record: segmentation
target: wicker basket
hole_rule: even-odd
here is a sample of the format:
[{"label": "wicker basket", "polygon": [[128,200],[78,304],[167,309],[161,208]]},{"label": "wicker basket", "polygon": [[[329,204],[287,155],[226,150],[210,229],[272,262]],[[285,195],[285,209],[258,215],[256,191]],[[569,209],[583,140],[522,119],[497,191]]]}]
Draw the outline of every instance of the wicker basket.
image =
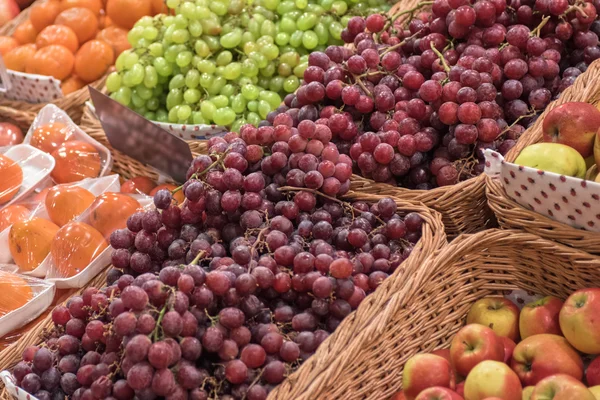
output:
[{"label": "wicker basket", "polygon": [[574,291],[591,285],[600,286],[600,258],[520,231],[494,229],[472,235],[462,235],[425,262],[389,300],[387,306],[335,359],[329,358],[329,365],[315,373],[311,364],[320,365],[319,359],[333,351],[325,345],[294,374],[270,395],[269,400],[387,399],[402,388],[402,373],[405,362],[415,354],[448,346],[453,336],[465,323],[466,315],[474,301],[493,294],[501,296],[514,289],[522,289],[536,294],[557,296],[564,299]]},{"label": "wicker basket", "polygon": [[[52,102],[67,113],[75,123],[79,123],[82,116],[84,103],[89,99],[89,91],[87,86]],[[29,17],[31,6],[46,1],[47,0],[36,0],[30,7],[26,8],[16,17],[0,28],[0,35],[10,36],[19,24],[26,21]],[[37,114],[47,103],[34,104],[22,101],[9,100],[0,97],[0,106],[9,107],[18,110],[32,112]],[[93,88],[99,89],[104,86],[108,74],[102,78],[90,84]]]},{"label": "wicker basket", "polygon": [[[159,180],[159,173],[155,169],[144,164],[112,148],[104,131],[98,119],[89,108],[85,106],[82,115],[80,127],[93,138],[108,148],[111,152],[113,156],[113,171],[119,174],[124,178],[128,179],[140,176],[149,177],[155,181]],[[206,141],[197,140],[199,141],[189,141],[188,143],[193,155],[206,154],[208,149]]]},{"label": "wicker basket", "polygon": [[[512,200],[508,197],[500,181],[486,177],[486,193],[489,206],[495,214],[499,224],[502,228],[515,229],[521,229],[551,240],[557,241],[593,254],[600,254],[600,233],[577,229],[556,221],[526,208]],[[578,78],[573,85],[565,90],[558,100],[551,103],[533,126],[522,135],[517,144],[505,157],[506,161],[513,162],[521,151],[527,146],[539,142],[542,138],[542,127],[543,119],[550,110],[566,102],[573,101],[579,101],[597,104],[600,99],[600,83],[597,78],[600,74],[600,62],[596,61],[590,65],[587,71]]]},{"label": "wicker basket", "polygon": [[10,122],[15,124],[21,129],[24,136],[26,135],[30,127],[34,121],[37,115],[36,113],[28,111],[20,111],[10,107],[0,106],[0,122]]}]

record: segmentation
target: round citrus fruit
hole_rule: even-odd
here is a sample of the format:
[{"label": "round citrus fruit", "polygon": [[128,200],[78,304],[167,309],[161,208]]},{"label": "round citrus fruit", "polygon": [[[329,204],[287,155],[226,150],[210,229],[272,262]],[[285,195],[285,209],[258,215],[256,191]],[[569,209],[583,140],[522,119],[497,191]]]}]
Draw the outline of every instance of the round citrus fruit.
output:
[{"label": "round citrus fruit", "polygon": [[21,221],[25,220],[28,216],[30,212],[25,206],[14,204],[6,207],[0,211],[0,233],[15,223]]},{"label": "round citrus fruit", "polygon": [[99,18],[99,29],[104,29],[108,27],[113,26],[112,20],[106,15],[102,14]]},{"label": "round citrus fruit", "polygon": [[92,11],[86,8],[77,7],[71,8],[61,12],[57,17],[54,24],[64,25],[69,27],[74,31],[78,38],[80,46],[81,45],[96,36],[98,29],[98,19]]},{"label": "round citrus fruit", "polygon": [[126,194],[116,193],[109,192],[98,196],[91,208],[90,222],[92,226],[104,235],[107,239],[114,230],[125,228],[127,220],[134,212],[140,208],[139,202]]},{"label": "round citrus fruit", "polygon": [[48,76],[52,76],[58,80],[62,80],[68,77],[72,73],[74,62],[74,57],[72,52],[67,47],[60,45],[49,45],[38,50],[32,58],[28,61],[26,68],[26,72],[29,73]]},{"label": "round citrus fruit", "polygon": [[35,217],[29,219],[14,223],[10,229],[9,234],[9,249],[12,257],[16,265],[22,270],[28,272],[35,270],[44,260],[49,253],[53,239],[60,228],[50,221],[45,219]]},{"label": "round citrus fruit", "polygon": [[150,179],[146,177],[135,177],[124,182],[121,186],[121,193],[142,194],[148,195],[156,186],[155,182]]},{"label": "round citrus fruit", "polygon": [[30,20],[28,19],[17,26],[15,30],[12,35],[14,39],[16,39],[20,44],[24,44],[35,43],[38,32],[34,27]]},{"label": "round citrus fruit", "polygon": [[82,214],[94,201],[95,197],[92,193],[85,189],[77,186],[63,186],[59,185],[51,188],[48,193],[45,200],[46,210],[51,221],[61,227]]},{"label": "round citrus fruit", "polygon": [[20,72],[26,72],[26,67],[31,59],[33,58],[37,51],[34,43],[19,46],[15,49],[11,50],[3,57],[5,65],[7,69]]},{"label": "round citrus fruit", "polygon": [[114,52],[112,46],[105,42],[100,40],[91,40],[87,42],[80,48],[75,57],[74,71],[77,76],[84,81],[89,83],[98,80],[107,72],[109,68],[114,62]]},{"label": "round citrus fruit", "polygon": [[79,47],[79,44],[77,36],[73,30],[67,26],[61,25],[49,25],[38,34],[36,41],[36,45],[38,49],[54,44],[58,45],[62,45],[69,49],[73,53],[75,53]]},{"label": "round citrus fruit", "polygon": [[53,23],[60,12],[60,2],[55,0],[50,0],[45,2],[37,3],[30,8],[30,12],[29,17],[33,26],[37,32],[41,32],[45,27]]},{"label": "round citrus fruit", "polygon": [[15,39],[9,36],[0,36],[0,55],[4,56],[10,51],[14,49],[19,46],[19,42]]},{"label": "round citrus fruit", "polygon": [[0,271],[0,293],[3,293],[0,297],[0,317],[23,306],[34,297],[32,289],[28,282],[24,278],[14,274],[2,271]]},{"label": "round citrus fruit", "polygon": [[5,204],[14,198],[19,191],[23,182],[23,173],[22,169],[17,162],[3,155],[0,155],[0,204]]},{"label": "round citrus fruit", "polygon": [[85,87],[86,83],[78,77],[75,75],[71,75],[71,76],[62,82],[61,88],[64,95],[66,95],[81,89]]},{"label": "round citrus fruit", "polygon": [[51,245],[51,252],[52,260],[59,276],[66,278],[74,276],[82,271],[99,255],[108,247],[108,244],[102,235],[95,229],[89,225],[81,222],[70,222],[61,228],[57,233]]},{"label": "round citrus fruit", "polygon": [[127,32],[125,29],[115,26],[109,26],[98,33],[96,39],[102,40],[111,45],[114,51],[115,60],[123,51],[132,48],[127,38]]},{"label": "round citrus fruit", "polygon": [[103,7],[101,0],[62,0],[60,4],[60,10],[63,11],[68,9],[77,7],[82,8],[86,8],[90,10],[99,16]]},{"label": "round citrus fruit", "polygon": [[56,162],[55,167],[50,175],[56,183],[67,183],[79,181],[86,178],[95,178],[99,176],[102,167],[100,155],[95,147],[87,143],[73,140],[64,143],[51,154],[54,158]]},{"label": "round citrus fruit", "polygon": [[[150,196],[154,196],[158,191],[162,189],[166,189],[170,191],[172,191],[177,188],[177,186],[170,184],[163,184],[156,187],[150,192]],[[176,203],[181,204],[185,201],[185,197],[182,190],[179,191],[173,195],[173,198],[178,202]]]},{"label": "round citrus fruit", "polygon": [[114,24],[126,29],[131,29],[138,20],[145,16],[152,15],[152,2],[148,0],[108,0],[106,8],[106,14],[110,17]]},{"label": "round citrus fruit", "polygon": [[47,153],[51,153],[72,137],[73,133],[72,129],[60,122],[54,122],[41,125],[33,132],[30,142],[31,146],[35,147]]}]

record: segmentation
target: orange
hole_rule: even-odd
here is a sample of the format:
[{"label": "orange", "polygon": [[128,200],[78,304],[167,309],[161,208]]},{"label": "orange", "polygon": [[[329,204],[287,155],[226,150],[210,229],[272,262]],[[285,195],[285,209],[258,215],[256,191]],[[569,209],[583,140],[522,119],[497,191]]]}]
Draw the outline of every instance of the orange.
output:
[{"label": "orange", "polygon": [[68,77],[72,73],[74,62],[74,57],[72,52],[65,46],[52,44],[39,49],[26,65],[26,72],[28,73],[51,76],[59,80],[62,80]]},{"label": "orange", "polygon": [[28,282],[24,278],[14,274],[2,271],[0,271],[0,293],[3,293],[0,297],[0,317],[23,306],[34,297],[33,292]]},{"label": "orange", "polygon": [[102,167],[100,155],[95,147],[85,142],[72,140],[64,143],[51,154],[55,158],[56,164],[51,176],[56,183],[69,183],[79,181],[86,178],[95,178],[99,176]]},{"label": "orange", "polygon": [[114,230],[125,228],[127,220],[133,213],[140,208],[139,202],[126,194],[109,192],[99,195],[91,207],[90,224],[95,228],[107,239]]},{"label": "orange", "polygon": [[164,0],[151,0],[152,6],[152,15],[155,15],[160,13],[167,14],[169,13],[169,9],[166,5]]},{"label": "orange", "polygon": [[30,142],[31,145],[47,153],[51,153],[65,142],[70,139],[74,132],[65,124],[57,122],[40,125],[33,133]]},{"label": "orange", "polygon": [[26,71],[26,67],[29,62],[34,56],[37,50],[35,44],[26,44],[18,47],[8,52],[4,57],[4,62],[7,69],[15,71],[24,72]]},{"label": "orange", "polygon": [[77,7],[75,8],[71,8],[61,12],[58,16],[55,21],[56,24],[68,26],[76,33],[80,45],[93,38],[97,34],[98,28],[98,20],[95,14],[90,9]]},{"label": "orange", "polygon": [[11,205],[1,210],[0,211],[0,233],[15,223],[26,219],[30,212],[27,208],[21,205]]},{"label": "orange", "polygon": [[58,45],[62,45],[69,49],[73,53],[75,53],[79,47],[79,44],[77,36],[71,28],[63,25],[50,25],[42,30],[38,35],[36,41],[36,45],[38,49],[54,44]]},{"label": "orange", "polygon": [[88,83],[98,80],[107,72],[109,68],[114,62],[114,52],[112,46],[105,42],[100,40],[91,40],[87,42],[80,48],[75,57],[74,71],[80,79]]},{"label": "orange", "polygon": [[102,40],[111,45],[114,51],[115,59],[124,51],[131,48],[131,46],[127,38],[127,32],[125,29],[115,26],[109,26],[98,33],[96,39]]},{"label": "orange", "polygon": [[28,19],[17,26],[12,36],[21,44],[35,43],[38,32],[34,27],[30,20]]},{"label": "orange", "polygon": [[15,39],[11,37],[7,36],[0,36],[0,55],[5,56],[9,51],[14,49],[19,46],[19,42]]},{"label": "orange", "polygon": [[60,10],[63,11],[67,9],[78,7],[82,8],[86,8],[94,12],[96,16],[100,16],[101,11],[103,7],[102,0],[62,0],[60,4]]},{"label": "orange", "polygon": [[92,193],[85,189],[77,186],[55,186],[50,189],[46,197],[45,202],[46,210],[51,221],[61,227],[82,214],[94,201],[95,197]]},{"label": "orange", "polygon": [[63,81],[61,86],[63,94],[66,95],[81,89],[87,84],[75,75],[71,75],[70,77]]},{"label": "orange", "polygon": [[121,187],[121,193],[142,194],[148,195],[156,186],[155,182],[150,179],[146,177],[136,177],[125,181]]},{"label": "orange", "polygon": [[13,160],[3,155],[0,155],[0,204],[7,203],[15,197],[19,191],[23,182],[23,172],[21,166]]},{"label": "orange", "polygon": [[114,24],[126,29],[131,29],[138,20],[145,16],[152,15],[152,2],[148,0],[108,0],[106,8],[106,14],[110,17]]},{"label": "orange", "polygon": [[41,32],[45,27],[53,23],[60,12],[60,2],[53,0],[48,1],[34,4],[30,9],[29,17],[33,26],[37,31],[37,32]]},{"label": "orange", "polygon": [[[170,191],[172,191],[177,188],[177,186],[170,184],[163,184],[156,187],[150,192],[150,196],[154,196],[159,190],[163,189],[167,189]],[[183,195],[183,190],[179,191],[173,195],[173,197],[176,201],[178,204],[182,204],[184,202],[185,198],[184,193]]]},{"label": "orange", "polygon": [[9,232],[9,249],[12,257],[16,265],[22,270],[28,272],[32,271],[39,266],[50,252],[52,242],[56,234],[60,228],[50,221],[40,218],[35,217],[30,219],[18,222],[12,225]]},{"label": "orange", "polygon": [[98,231],[89,225],[81,222],[70,222],[58,231],[51,245],[51,252],[52,260],[58,272],[58,275],[62,277],[71,277],[76,275],[82,271],[99,255],[108,247],[108,243]]},{"label": "orange", "polygon": [[108,27],[113,26],[112,20],[107,16],[103,14],[99,17],[99,29],[104,29]]}]

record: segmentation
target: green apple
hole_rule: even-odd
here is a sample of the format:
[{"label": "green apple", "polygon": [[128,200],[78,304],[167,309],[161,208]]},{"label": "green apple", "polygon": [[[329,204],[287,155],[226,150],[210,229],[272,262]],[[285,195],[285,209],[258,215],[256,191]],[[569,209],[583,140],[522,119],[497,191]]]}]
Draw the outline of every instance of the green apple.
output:
[{"label": "green apple", "polygon": [[584,178],[587,170],[586,166],[586,162],[579,152],[569,146],[557,143],[538,143],[526,147],[519,155],[514,163],[520,165],[534,168],[559,174],[581,178]]}]

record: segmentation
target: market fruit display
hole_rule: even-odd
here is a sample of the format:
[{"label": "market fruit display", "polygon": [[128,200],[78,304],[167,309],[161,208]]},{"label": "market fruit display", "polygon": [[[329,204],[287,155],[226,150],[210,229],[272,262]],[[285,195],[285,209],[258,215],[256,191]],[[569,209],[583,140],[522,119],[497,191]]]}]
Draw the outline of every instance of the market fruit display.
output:
[{"label": "market fruit display", "polygon": [[[600,289],[589,288],[576,291],[564,302],[554,297],[545,297],[525,305],[520,314],[515,304],[503,308],[516,309],[516,318],[504,318],[505,325],[511,327],[508,331],[496,325],[499,303],[508,304],[510,300],[498,297],[483,298],[472,305],[466,325],[459,330],[451,341],[449,349],[440,349],[428,354],[418,354],[412,357],[404,364],[402,390],[393,397],[397,400],[434,399],[457,400],[483,400],[487,399],[520,400],[565,399],[594,400],[600,380],[600,364],[597,314]],[[503,343],[513,330],[517,332],[516,347],[503,348]],[[592,355],[593,360],[584,372],[584,354]],[[480,321],[471,322],[474,314],[482,314]],[[484,304],[490,305],[486,310]]]},{"label": "market fruit display", "polygon": [[124,52],[116,61],[117,72],[108,76],[107,88],[113,98],[151,120],[183,124],[214,124],[230,127],[236,131],[247,122],[256,125],[280,104],[284,95],[293,92],[300,86],[307,63],[308,54],[313,51],[323,51],[329,44],[343,44],[342,32],[350,16],[377,12],[388,7],[384,1],[308,0],[295,1],[263,0],[252,2],[246,0],[192,1],[170,0],[166,4],[175,15],[160,14],[152,18],[140,18],[128,35],[132,49]]},{"label": "market fruit display", "polygon": [[[110,237],[114,269],[109,272],[105,289],[89,288],[52,312],[55,325],[41,346],[27,348],[13,372],[19,387],[39,398],[109,398],[126,399],[163,397],[167,399],[266,399],[269,392],[313,353],[337,326],[409,256],[423,229],[423,219],[414,212],[399,211],[393,198],[382,198],[373,204],[344,202],[351,161],[330,144],[331,133],[325,124],[298,120],[285,110],[277,114],[275,126],[255,127],[246,124],[240,132],[209,140],[209,155],[196,156],[188,172],[188,182],[172,191],[184,194],[184,202],[178,203],[169,189],[159,189],[154,196],[155,209],[134,212],[127,221],[126,228],[115,230]],[[308,142],[301,150],[288,144]],[[449,367],[447,360],[436,356]]]}]

